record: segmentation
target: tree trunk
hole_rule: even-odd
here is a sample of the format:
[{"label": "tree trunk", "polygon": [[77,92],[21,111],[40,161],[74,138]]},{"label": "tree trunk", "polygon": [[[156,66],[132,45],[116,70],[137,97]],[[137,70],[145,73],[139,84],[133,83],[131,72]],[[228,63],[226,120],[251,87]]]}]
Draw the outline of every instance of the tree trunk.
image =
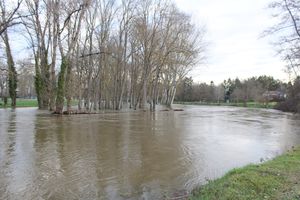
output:
[{"label": "tree trunk", "polygon": [[72,92],[73,94],[72,87],[72,70],[70,64],[70,63],[69,61],[67,67],[66,72],[67,70],[66,76],[65,93],[66,100],[67,106],[67,112],[70,112],[71,110],[72,104],[71,106],[72,102],[71,103],[72,99]]},{"label": "tree trunk", "polygon": [[8,36],[7,31],[4,31],[4,35],[3,38],[5,45],[6,54],[7,58],[8,72],[9,90],[9,94],[11,99],[11,107],[15,108],[16,107],[17,87],[17,74],[14,62],[12,55]]},{"label": "tree trunk", "polygon": [[51,89],[50,72],[48,62],[48,57],[47,59],[48,53],[45,51],[47,50],[42,50],[41,61],[41,66],[40,64],[41,70],[41,86],[40,90],[42,105],[41,104],[41,109],[46,110],[50,109],[49,108]]},{"label": "tree trunk", "polygon": [[56,113],[61,114],[63,113],[64,102],[65,90],[65,77],[66,71],[68,67],[68,62],[66,57],[64,57],[62,58],[61,69],[58,78],[57,92],[56,101]]}]

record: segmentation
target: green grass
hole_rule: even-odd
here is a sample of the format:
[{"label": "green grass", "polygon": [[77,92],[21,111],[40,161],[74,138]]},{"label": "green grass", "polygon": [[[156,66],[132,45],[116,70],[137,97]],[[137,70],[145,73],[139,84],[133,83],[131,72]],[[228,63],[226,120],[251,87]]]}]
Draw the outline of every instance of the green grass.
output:
[{"label": "green grass", "polygon": [[[17,99],[16,106],[19,107],[37,107],[38,105],[38,103],[36,99]],[[11,102],[9,98],[7,105],[6,106],[6,107],[4,105],[4,103],[1,99],[0,102],[0,108],[5,108],[10,108],[11,106]]]},{"label": "green grass", "polygon": [[[37,99],[24,99],[18,98],[16,102],[16,106],[17,108],[28,107],[38,107],[38,104]],[[1,98],[0,101],[0,108],[10,108],[11,106],[11,101],[12,100],[8,99],[8,102],[6,106],[4,106],[4,103]],[[78,103],[78,101],[76,100],[72,100],[71,104],[74,106],[76,106]],[[65,103],[66,105],[66,102]]]},{"label": "green grass", "polygon": [[194,191],[189,200],[262,200],[266,199],[277,200],[300,200],[300,149],[295,149],[287,153],[272,160],[259,165],[251,165],[238,169],[234,169],[221,178],[210,182],[202,187]]},{"label": "green grass", "polygon": [[277,102],[269,102],[267,105],[259,102],[247,102],[246,107],[245,104],[241,102],[237,103],[223,103],[201,102],[175,102],[175,104],[192,105],[198,105],[215,106],[228,106],[239,107],[256,108],[263,108],[272,109],[276,106]]},{"label": "green grass", "polygon": [[[262,103],[258,102],[247,102],[246,107],[251,108],[267,108],[271,109],[275,107],[277,104],[277,102],[270,102],[267,104]],[[245,107],[244,104],[245,103],[231,103],[230,106]]]}]

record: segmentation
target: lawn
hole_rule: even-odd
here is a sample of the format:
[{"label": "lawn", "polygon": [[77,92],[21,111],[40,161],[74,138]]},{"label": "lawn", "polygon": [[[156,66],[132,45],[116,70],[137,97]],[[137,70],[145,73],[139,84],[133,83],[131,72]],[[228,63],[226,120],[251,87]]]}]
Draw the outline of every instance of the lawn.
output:
[{"label": "lawn", "polygon": [[274,159],[258,165],[250,165],[243,168],[232,170],[223,177],[219,179],[212,181],[196,190],[195,189],[190,199],[193,200],[260,200],[266,199],[283,200],[300,200],[300,148],[294,149],[285,154]]},{"label": "lawn", "polygon": [[[37,99],[27,99],[17,98],[16,105],[17,108],[24,107],[38,107],[38,104]],[[11,106],[11,101],[12,100],[8,99],[8,102],[6,106],[6,107],[4,105],[4,103],[1,98],[0,101],[0,108],[5,108],[10,108]],[[78,103],[78,101],[76,100],[72,100],[71,104],[74,106],[76,106]],[[66,105],[66,102],[65,103]]]},{"label": "lawn", "polygon": [[[17,107],[37,107],[38,105],[38,103],[36,99],[19,99],[18,97],[16,104]],[[9,98],[7,105],[6,106],[6,107],[4,105],[4,103],[1,99],[0,102],[0,108],[4,108],[10,108],[11,102]]]}]

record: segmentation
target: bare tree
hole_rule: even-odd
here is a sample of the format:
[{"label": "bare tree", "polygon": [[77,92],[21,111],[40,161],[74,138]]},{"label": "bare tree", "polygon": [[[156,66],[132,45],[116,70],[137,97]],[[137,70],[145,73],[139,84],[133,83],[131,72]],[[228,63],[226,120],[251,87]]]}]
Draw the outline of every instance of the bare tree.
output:
[{"label": "bare tree", "polygon": [[[84,0],[79,2],[72,2],[72,4],[63,4],[66,12],[65,16],[66,16],[62,27],[58,26],[59,33],[58,37],[58,41],[61,57],[62,59],[60,68],[60,72],[58,78],[57,94],[56,99],[56,113],[62,113],[63,111],[65,92],[65,88],[66,90],[70,89],[72,74],[72,68],[73,62],[72,57],[74,54],[77,42],[81,28],[82,21],[85,13],[90,4],[90,0]],[[66,97],[67,101],[67,106],[69,112],[71,108],[71,94],[67,93]],[[68,5],[68,9],[64,6]],[[63,48],[65,44],[66,48]],[[63,14],[62,12],[59,14]]]},{"label": "bare tree", "polygon": [[[35,64],[35,86],[38,100],[39,108],[42,109],[48,109],[53,88],[51,84],[51,75],[52,75],[52,79],[55,79],[52,74],[50,74],[50,70],[49,57],[50,53],[56,52],[56,50],[50,48],[50,44],[55,44],[52,41],[52,37],[51,30],[52,24],[51,17],[53,17],[52,7],[54,2],[50,0],[46,2],[36,1],[30,0],[26,0],[26,6],[29,16],[25,18],[22,18],[23,23],[28,34],[27,38],[33,53]],[[49,107],[53,110],[53,104]]]},{"label": "bare tree", "polygon": [[0,1],[1,16],[1,20],[4,25],[2,26],[5,26],[0,28],[4,29],[0,33],[5,46],[5,50],[7,62],[8,70],[9,93],[11,100],[11,105],[13,108],[16,107],[17,89],[17,74],[15,66],[15,64],[12,53],[11,48],[10,42],[8,34],[8,29],[7,29],[10,25],[10,24],[13,19],[14,13],[7,13],[6,6],[4,2]]},{"label": "bare tree", "polygon": [[273,2],[269,7],[273,9],[274,13],[274,17],[276,17],[279,22],[268,30],[267,29],[266,34],[274,34],[278,36],[278,41],[275,42],[275,44],[278,48],[279,52],[287,64],[287,72],[291,73],[295,75],[296,78],[300,73],[300,47],[299,43],[300,39],[300,16],[299,12],[300,8],[300,2],[297,0],[279,0]]}]

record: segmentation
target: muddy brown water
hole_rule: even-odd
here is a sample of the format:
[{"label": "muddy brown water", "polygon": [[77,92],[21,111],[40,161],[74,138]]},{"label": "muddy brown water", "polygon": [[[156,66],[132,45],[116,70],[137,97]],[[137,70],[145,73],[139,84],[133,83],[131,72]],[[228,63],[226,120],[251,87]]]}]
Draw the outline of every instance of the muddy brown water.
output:
[{"label": "muddy brown water", "polygon": [[95,115],[65,116],[52,116],[45,112],[39,111],[34,108],[28,108],[13,110],[0,110],[0,199],[121,199],[170,199],[190,191],[207,181],[221,176],[230,169],[272,158],[292,147],[300,144],[300,120],[299,116],[283,113],[279,111],[226,107],[184,106],[177,105],[176,108],[183,108],[184,112],[133,112],[111,113]]}]

